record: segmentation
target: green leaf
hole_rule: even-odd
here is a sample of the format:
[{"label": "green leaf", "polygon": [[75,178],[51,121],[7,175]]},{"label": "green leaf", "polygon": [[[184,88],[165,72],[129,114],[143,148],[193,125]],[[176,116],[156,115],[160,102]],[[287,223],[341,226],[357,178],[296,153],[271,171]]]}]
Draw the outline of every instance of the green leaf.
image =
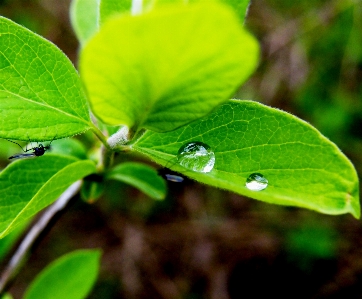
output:
[{"label": "green leaf", "polygon": [[[352,164],[340,151],[336,145],[320,134],[317,130],[307,123],[285,112],[265,106],[256,102],[232,100],[205,118],[168,133],[159,133],[147,132],[131,146],[135,150],[144,154],[162,165],[169,163],[172,169],[204,183],[217,187],[230,190],[243,195],[270,203],[307,208],[328,214],[337,214],[350,213],[357,219],[360,215],[359,192],[358,177]],[[176,159],[179,148],[192,140],[208,144],[214,152],[216,161],[214,168],[210,173],[204,174],[186,170],[176,163]],[[253,173],[262,173],[269,182],[268,187],[262,191],[250,191],[245,185],[247,177]]]},{"label": "green leaf", "polygon": [[83,200],[89,203],[93,203],[97,200],[103,195],[105,188],[105,183],[103,179],[103,176],[98,174],[93,174],[84,178],[81,190],[81,196]]},{"label": "green leaf", "polygon": [[4,260],[3,259],[8,253],[14,245],[15,243],[19,241],[19,239],[24,232],[28,227],[29,224],[31,220],[31,218],[26,221],[23,222],[18,226],[9,234],[4,237],[5,238],[0,239],[0,260]]},{"label": "green leaf", "polygon": [[118,14],[127,12],[131,12],[132,2],[134,1],[130,0],[102,0],[100,4],[100,21],[102,25],[106,20],[115,15]]},{"label": "green leaf", "polygon": [[[150,10],[166,4],[181,4],[183,5],[201,2],[203,1],[210,4],[210,0],[190,0],[186,1],[182,0],[147,0],[141,1],[121,0],[102,0],[100,4],[100,9],[101,23],[103,23],[109,18],[117,14],[126,13],[126,12],[136,14],[148,12]],[[250,1],[248,0],[221,0],[220,2],[230,5],[235,10],[239,17],[241,21],[244,21]],[[139,7],[136,6],[139,5]]]},{"label": "green leaf", "polygon": [[23,27],[5,18],[0,17],[0,110],[1,114],[0,123],[0,137],[21,140],[28,140],[29,135],[33,141],[50,140],[56,136],[58,138],[71,136],[89,129],[91,125],[85,95],[78,74],[69,60],[55,45]]},{"label": "green leaf", "polygon": [[238,15],[241,20],[244,21],[247,14],[248,9],[250,2],[250,0],[220,0],[224,3],[228,4],[234,8]]},{"label": "green leaf", "polygon": [[156,170],[153,168],[144,164],[133,162],[128,162],[117,165],[109,172],[106,177],[108,179],[118,180],[131,185],[143,192],[152,198],[160,200],[165,198],[166,192],[166,185],[164,180],[158,175]]},{"label": "green leaf", "polygon": [[112,125],[124,124],[137,130],[142,127],[157,131],[169,131],[205,115],[232,95],[240,85],[254,70],[257,64],[258,48],[256,40],[243,29],[236,16],[229,8],[219,4],[201,4],[164,6],[136,17],[128,16],[113,18],[104,24],[101,29],[87,44],[82,50],[80,66],[82,77],[88,90],[93,111],[103,122]]},{"label": "green leaf", "polygon": [[81,161],[69,156],[62,156],[50,154],[38,158],[19,160],[12,163],[4,170],[0,174],[0,238],[5,236],[16,227],[30,217],[53,202],[74,182],[96,171],[95,164],[89,160]]},{"label": "green leaf", "polygon": [[101,252],[98,250],[78,250],[71,253],[67,254],[56,260],[49,265],[36,277],[27,290],[23,298],[26,299],[82,299],[87,297],[91,290],[95,282],[98,275]]},{"label": "green leaf", "polygon": [[85,147],[81,142],[76,139],[71,138],[71,139],[67,138],[65,139],[57,140],[51,144],[51,152],[54,153],[73,156],[80,159],[86,159],[87,157],[87,153]]},{"label": "green leaf", "polygon": [[70,18],[73,29],[79,41],[82,45],[98,31],[99,23],[99,0],[72,0],[70,8]]}]

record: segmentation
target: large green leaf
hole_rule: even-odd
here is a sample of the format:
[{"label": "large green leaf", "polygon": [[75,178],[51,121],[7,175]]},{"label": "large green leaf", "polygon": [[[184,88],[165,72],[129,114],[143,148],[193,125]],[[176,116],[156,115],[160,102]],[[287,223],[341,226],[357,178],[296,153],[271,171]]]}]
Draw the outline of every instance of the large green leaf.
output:
[{"label": "large green leaf", "polygon": [[[171,132],[165,133],[154,133],[149,131],[145,134],[131,146],[135,150],[145,154],[162,165],[168,164],[173,169],[199,181],[214,186],[229,190],[270,203],[309,208],[323,213],[332,214],[352,213],[357,219],[360,215],[359,192],[358,177],[352,164],[340,151],[336,145],[320,134],[317,130],[307,123],[285,112],[265,106],[256,102],[232,100],[208,116]],[[180,147],[185,144],[193,141],[197,141],[209,145],[215,154],[215,166],[211,172],[204,174],[186,170],[177,163],[177,154]],[[261,173],[269,182],[268,187],[261,191],[250,191],[245,185],[247,179],[251,173]]]},{"label": "large green leaf", "polygon": [[3,237],[24,221],[36,213],[56,200],[65,190],[69,186],[74,182],[96,171],[95,164],[89,160],[85,160],[81,161],[69,156],[64,156],[47,154],[41,157],[30,159],[19,160],[12,163],[4,170],[0,174],[0,237]]},{"label": "large green leaf", "polygon": [[[132,4],[132,3],[136,1],[128,0],[102,0],[100,4],[100,23],[102,24],[109,18],[117,14],[129,12],[131,12]],[[138,1],[139,3],[143,3],[139,1]]]},{"label": "large green leaf", "polygon": [[73,0],[71,4],[70,11],[70,17],[72,26],[75,33],[80,43],[83,44],[91,37],[97,32],[99,25],[99,0]]},{"label": "large green leaf", "polygon": [[106,123],[112,125],[124,124],[130,127],[143,128],[158,131],[169,131],[205,115],[233,94],[238,87],[255,70],[258,54],[258,46],[256,40],[244,30],[233,12],[226,6],[219,4],[207,4],[202,3],[185,6],[179,5],[166,6],[136,17],[124,16],[113,18],[104,24],[101,29],[87,44],[81,52],[81,73],[88,91],[94,113]]},{"label": "large green leaf", "polygon": [[158,175],[156,170],[151,167],[141,163],[131,162],[127,162],[118,165],[111,170],[107,175],[107,179],[112,179],[121,181],[131,185],[135,187],[151,197],[155,199],[164,199],[166,192],[166,185],[164,180]]},{"label": "large green leaf", "polygon": [[23,27],[5,18],[0,17],[0,137],[23,140],[27,140],[29,135],[32,140],[51,140],[55,135],[59,138],[76,134],[85,131],[91,126],[86,99],[78,74],[69,60],[55,45]]},{"label": "large green leaf", "polygon": [[[175,4],[179,3],[184,5],[203,1],[209,4],[210,0],[149,0],[140,1],[124,0],[102,0],[100,4],[100,20],[102,24],[109,18],[117,14],[126,13],[126,12],[135,14],[139,13],[143,13],[161,5],[170,4]],[[250,0],[219,0],[221,2],[231,5],[236,12],[239,16],[242,21],[244,21],[247,11]],[[77,1],[95,1],[93,0],[74,0]]]},{"label": "large green leaf", "polygon": [[50,264],[36,277],[27,290],[23,298],[28,299],[81,299],[86,298],[93,286],[98,275],[101,251],[97,250],[78,250],[65,255]]}]

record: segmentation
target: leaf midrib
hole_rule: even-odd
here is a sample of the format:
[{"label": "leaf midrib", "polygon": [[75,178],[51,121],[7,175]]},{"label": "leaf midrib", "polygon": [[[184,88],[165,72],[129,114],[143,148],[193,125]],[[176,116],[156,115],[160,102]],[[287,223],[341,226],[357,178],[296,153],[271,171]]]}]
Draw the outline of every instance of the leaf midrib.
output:
[{"label": "leaf midrib", "polygon": [[88,125],[89,127],[90,123],[82,118],[77,114],[77,116],[69,113],[65,111],[50,105],[45,102],[44,103],[38,102],[34,100],[21,96],[7,90],[3,90],[4,92],[9,94],[15,97],[28,102],[33,103],[31,104],[42,106],[47,108],[48,109],[56,111],[71,118],[73,118],[79,120],[83,123]]}]

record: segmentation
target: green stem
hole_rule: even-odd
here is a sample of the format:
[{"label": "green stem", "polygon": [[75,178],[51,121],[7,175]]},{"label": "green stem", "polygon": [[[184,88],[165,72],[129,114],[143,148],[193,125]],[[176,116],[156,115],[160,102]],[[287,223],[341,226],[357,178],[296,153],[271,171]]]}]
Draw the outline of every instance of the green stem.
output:
[{"label": "green stem", "polygon": [[99,128],[92,124],[91,128],[93,132],[103,144],[108,150],[112,150],[108,143],[107,142],[106,136],[103,134]]},{"label": "green stem", "polygon": [[107,149],[109,148],[103,147],[102,146],[101,153],[101,160],[99,161],[98,170],[100,171],[104,171],[108,169],[112,166],[113,162],[114,154],[115,152],[112,150]]},{"label": "green stem", "polygon": [[101,156],[98,165],[98,171],[102,172],[112,166],[114,154],[114,149],[111,148],[107,141],[106,137],[98,127],[93,124],[91,128],[93,132],[99,139],[102,143],[103,145],[101,149]]}]

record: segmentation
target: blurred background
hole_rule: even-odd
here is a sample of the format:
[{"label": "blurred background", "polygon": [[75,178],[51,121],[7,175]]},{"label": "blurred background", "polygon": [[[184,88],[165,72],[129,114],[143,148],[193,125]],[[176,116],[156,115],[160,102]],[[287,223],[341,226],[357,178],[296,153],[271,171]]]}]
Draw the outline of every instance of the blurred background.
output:
[{"label": "blurred background", "polygon": [[[156,202],[131,187],[114,181],[107,188],[103,197],[91,205],[77,198],[46,234],[9,290],[15,298],[20,298],[30,281],[51,261],[63,254],[79,248],[101,248],[103,252],[101,271],[97,284],[89,298],[184,298],[188,299],[215,298],[221,299],[274,297],[284,298],[362,298],[362,224],[349,215],[328,216],[305,210],[271,205],[188,181],[184,184],[169,183],[169,195],[164,202]],[[311,123],[338,146],[351,160],[360,175],[362,171],[362,5],[360,0],[324,0],[292,1],[253,0],[245,25],[261,41],[262,55],[258,70],[238,93],[238,98],[255,100],[287,111]],[[55,43],[76,65],[78,44],[70,26],[68,0],[0,0],[0,14],[20,23]],[[18,148],[1,140],[1,168],[5,167],[7,158]],[[0,245],[0,256],[4,256],[7,245]]]}]

